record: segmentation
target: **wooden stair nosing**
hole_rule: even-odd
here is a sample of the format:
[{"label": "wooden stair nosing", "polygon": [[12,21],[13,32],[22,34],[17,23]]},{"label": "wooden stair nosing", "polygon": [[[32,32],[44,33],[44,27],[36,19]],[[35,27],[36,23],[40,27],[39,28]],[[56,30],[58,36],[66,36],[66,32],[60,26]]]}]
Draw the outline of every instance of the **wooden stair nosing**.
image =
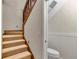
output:
[{"label": "wooden stair nosing", "polygon": [[8,57],[2,58],[5,59],[15,59],[13,58],[18,59],[27,59],[25,58],[30,59],[31,59],[31,53],[27,51],[26,51],[19,53]]},{"label": "wooden stair nosing", "polygon": [[23,34],[23,32],[5,32],[6,35],[16,35],[14,34],[19,35]]},{"label": "wooden stair nosing", "polygon": [[21,39],[22,40],[15,40],[9,41],[5,41],[1,44],[3,44],[3,49],[6,48],[16,46],[20,45],[25,44],[25,40]]},{"label": "wooden stair nosing", "polygon": [[4,55],[1,57],[6,57],[19,53],[23,52],[28,50],[28,46],[24,45],[19,45],[21,46],[17,46],[8,48],[3,49],[2,54]]},{"label": "wooden stair nosing", "polygon": [[4,30],[4,32],[22,32],[24,30]]},{"label": "wooden stair nosing", "polygon": [[3,38],[3,42],[4,41],[12,40],[23,39],[23,35],[3,35],[2,40]]}]

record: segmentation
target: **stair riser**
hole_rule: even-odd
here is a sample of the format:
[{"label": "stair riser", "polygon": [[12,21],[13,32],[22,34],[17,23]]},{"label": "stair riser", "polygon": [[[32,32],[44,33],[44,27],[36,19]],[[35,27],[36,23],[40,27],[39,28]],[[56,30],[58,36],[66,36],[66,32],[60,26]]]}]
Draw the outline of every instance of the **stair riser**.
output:
[{"label": "stair riser", "polygon": [[[19,59],[32,59],[31,56],[32,55],[21,58]],[[5,59],[11,59],[11,58],[2,58]],[[12,59],[15,59],[13,57]]]},{"label": "stair riser", "polygon": [[[32,59],[32,56],[30,52],[26,52],[26,51],[22,52],[22,53],[19,53],[2,59],[14,59],[15,58],[15,59]],[[24,52],[25,52],[25,53]]]},{"label": "stair riser", "polygon": [[23,37],[12,37],[10,38],[3,38],[3,41],[9,41],[16,40],[23,39]]},{"label": "stair riser", "polygon": [[2,55],[2,59],[32,59],[32,56],[30,52],[29,53],[29,49],[27,45],[25,45],[25,41],[23,37],[23,30],[6,30],[2,38],[3,40],[2,46],[3,44],[2,48],[3,46]]},{"label": "stair riser", "polygon": [[12,34],[11,35],[15,34],[15,35],[19,34],[23,34],[23,30],[7,30],[3,33],[8,35]]},{"label": "stair riser", "polygon": [[20,59],[32,59],[30,54],[29,56],[27,56]]},{"label": "stair riser", "polygon": [[5,30],[5,32],[23,32],[23,30]]},{"label": "stair riser", "polygon": [[3,58],[6,57],[17,54],[28,50],[28,48],[26,47],[23,48],[11,51],[4,53],[3,54]]},{"label": "stair riser", "polygon": [[24,33],[19,31],[17,32],[5,32],[5,34],[22,34]]},{"label": "stair riser", "polygon": [[20,45],[25,44],[25,41],[22,41],[20,42],[11,43],[7,44],[3,44],[3,48],[7,48]]}]

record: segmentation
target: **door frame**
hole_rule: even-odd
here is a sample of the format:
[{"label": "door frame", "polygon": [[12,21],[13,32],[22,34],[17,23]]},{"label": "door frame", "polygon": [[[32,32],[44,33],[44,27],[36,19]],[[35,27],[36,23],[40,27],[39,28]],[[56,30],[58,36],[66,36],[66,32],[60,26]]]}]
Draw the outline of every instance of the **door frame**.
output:
[{"label": "door frame", "polygon": [[42,0],[43,4],[43,9],[42,7],[43,11],[42,14],[43,12],[43,18],[42,22],[43,26],[42,24],[42,29],[43,33],[42,31],[43,36],[43,40],[44,50],[43,49],[44,52],[43,59],[48,59],[48,55],[47,51],[48,45],[48,0]]}]

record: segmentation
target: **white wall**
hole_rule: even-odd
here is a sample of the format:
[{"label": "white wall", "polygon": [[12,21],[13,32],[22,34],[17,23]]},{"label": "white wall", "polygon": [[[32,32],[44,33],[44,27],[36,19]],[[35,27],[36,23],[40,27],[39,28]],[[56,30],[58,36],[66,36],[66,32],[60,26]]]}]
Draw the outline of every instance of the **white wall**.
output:
[{"label": "white wall", "polygon": [[36,4],[35,5],[29,18],[26,23],[24,28],[24,32],[25,34],[24,35],[27,41],[31,41],[29,43],[29,45],[32,51],[35,58],[36,59],[42,59],[42,56],[44,51],[43,50],[43,46],[42,33],[42,0],[37,0]]},{"label": "white wall", "polygon": [[[76,10],[76,0],[67,0],[64,4],[62,8],[60,8],[60,9],[55,15],[50,18],[49,19],[49,32],[53,32],[51,31],[56,32],[68,32],[69,33],[76,32],[77,26],[76,27],[77,22],[76,17],[77,19]],[[52,14],[51,13],[51,15],[52,15]]]},{"label": "white wall", "polygon": [[77,22],[77,21],[76,17],[77,19],[76,12],[76,0],[67,0],[62,7],[61,9],[60,7],[60,9],[55,15],[50,18],[49,19],[49,39],[48,46],[51,48],[58,50],[61,54],[61,56],[65,59],[76,59],[76,48],[77,44],[76,46],[77,41],[76,43],[77,39],[78,38],[74,37],[74,35],[77,31],[77,24],[76,26]]},{"label": "white wall", "polygon": [[49,33],[49,38],[48,47],[51,48],[58,50],[60,53],[61,57],[63,57],[63,59],[77,59],[77,39],[75,34],[73,33]]},{"label": "white wall", "polygon": [[4,4],[1,6],[3,6],[3,10],[2,15],[3,13],[2,19],[3,23],[2,21],[3,25],[1,26],[3,26],[3,30],[18,30],[22,29],[22,24],[23,20],[22,16],[23,18],[23,10],[25,3],[26,0],[4,0]]}]

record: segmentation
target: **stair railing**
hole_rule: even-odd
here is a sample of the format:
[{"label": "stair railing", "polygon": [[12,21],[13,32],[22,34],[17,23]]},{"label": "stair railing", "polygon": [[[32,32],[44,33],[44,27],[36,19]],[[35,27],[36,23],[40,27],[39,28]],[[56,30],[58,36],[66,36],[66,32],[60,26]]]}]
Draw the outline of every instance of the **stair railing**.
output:
[{"label": "stair railing", "polygon": [[23,15],[23,26],[25,24],[28,18],[29,17],[32,10],[37,0],[27,0],[24,8]]},{"label": "stair railing", "polygon": [[[24,33],[24,26],[28,19],[30,15],[35,4],[37,0],[26,0],[26,2],[23,13],[23,37],[25,40]],[[33,54],[30,48],[29,46],[29,50],[32,54]],[[32,59],[35,59],[34,55],[32,55]],[[30,43],[28,42],[30,41],[27,42],[26,40],[26,43]],[[28,44],[26,45],[30,46]]]}]

